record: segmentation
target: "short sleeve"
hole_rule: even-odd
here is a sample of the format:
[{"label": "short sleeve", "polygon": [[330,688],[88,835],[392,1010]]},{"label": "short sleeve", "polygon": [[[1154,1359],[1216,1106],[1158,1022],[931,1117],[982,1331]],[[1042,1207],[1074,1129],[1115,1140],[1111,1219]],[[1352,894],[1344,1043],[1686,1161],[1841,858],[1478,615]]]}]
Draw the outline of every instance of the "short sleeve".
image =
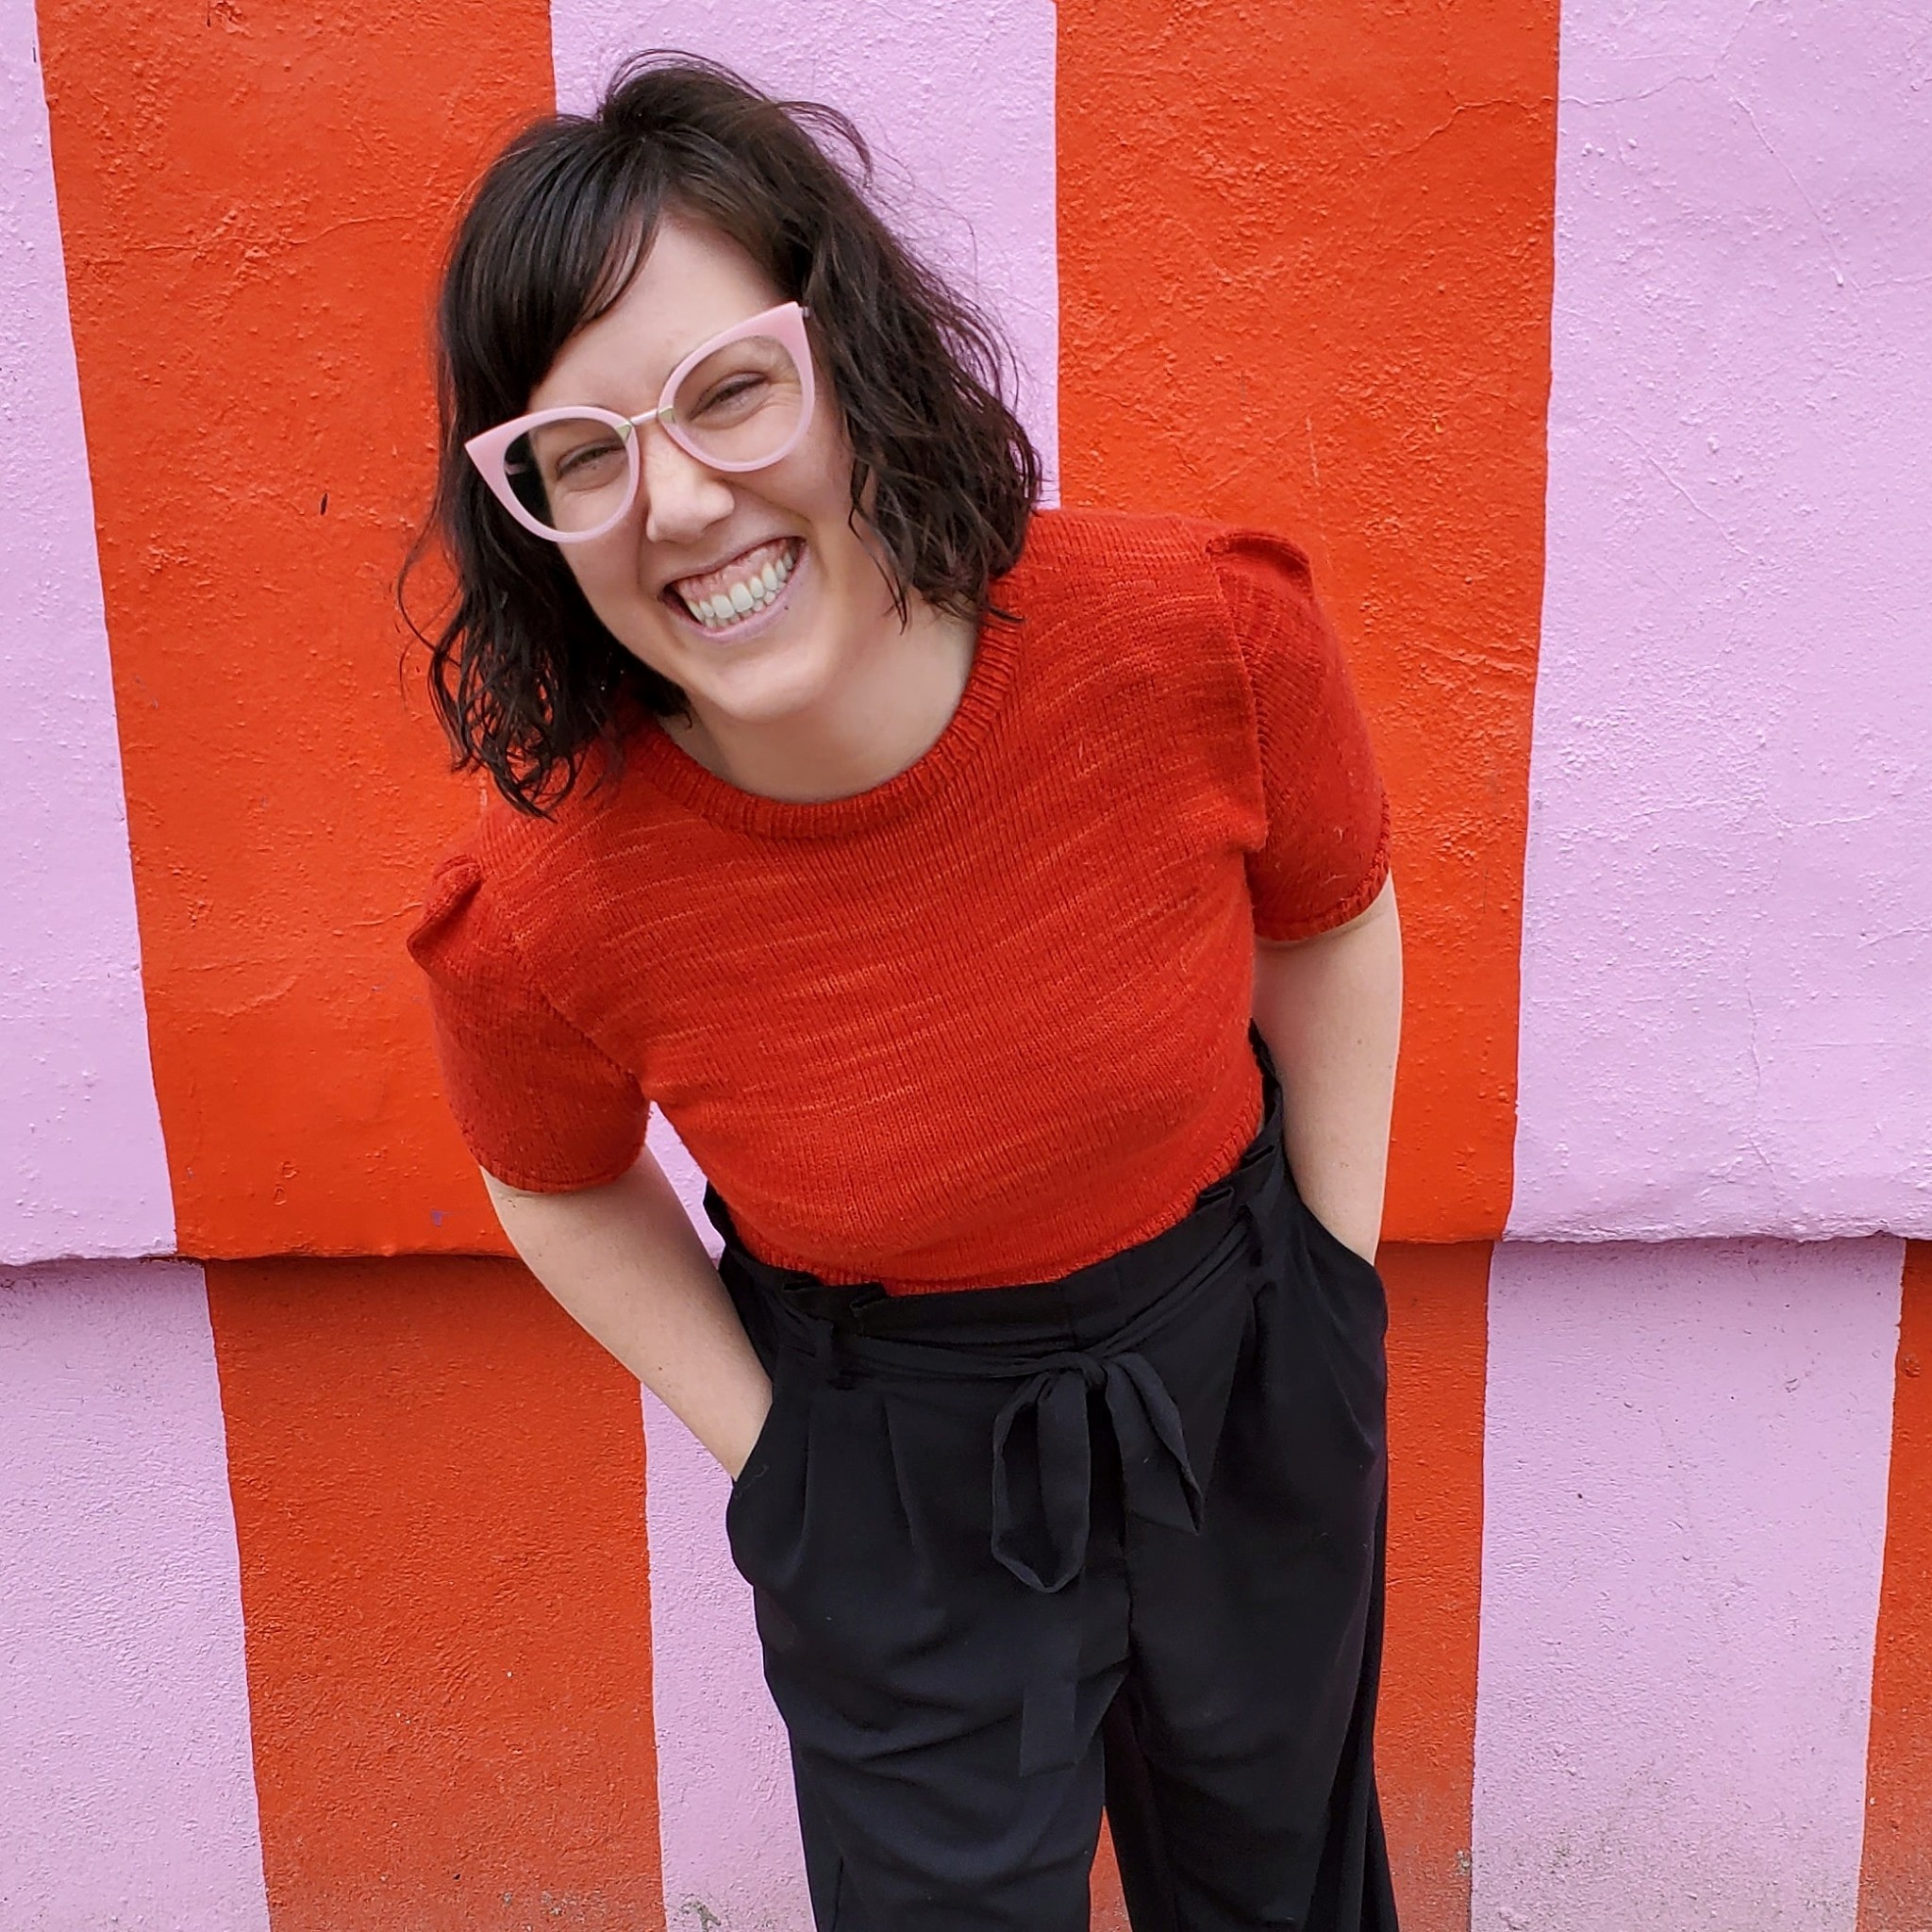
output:
[{"label": "short sleeve", "polygon": [[478,861],[465,853],[445,859],[434,876],[424,915],[408,939],[408,951],[426,976],[445,1094],[465,1142],[483,1170],[508,1185],[533,1191],[560,1192],[598,1186],[617,1178],[636,1161],[644,1142],[649,1108],[635,1079],[554,1008],[531,981],[509,928],[493,905]]},{"label": "short sleeve", "polygon": [[1211,540],[1208,553],[1247,675],[1254,704],[1268,824],[1265,844],[1247,859],[1257,937],[1280,942],[1314,937],[1358,915],[1375,899],[1389,873],[1390,814],[1367,727],[1333,629],[1316,602],[1305,556],[1287,541],[1257,531],[1229,531]]}]

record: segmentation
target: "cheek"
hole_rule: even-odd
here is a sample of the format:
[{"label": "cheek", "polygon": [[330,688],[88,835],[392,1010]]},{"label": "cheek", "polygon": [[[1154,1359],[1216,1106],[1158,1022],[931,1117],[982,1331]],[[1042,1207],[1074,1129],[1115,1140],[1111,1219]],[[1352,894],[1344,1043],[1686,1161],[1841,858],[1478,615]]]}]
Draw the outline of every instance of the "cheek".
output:
[{"label": "cheek", "polygon": [[585,597],[598,616],[613,630],[620,629],[617,620],[628,611],[635,611],[643,600],[635,571],[635,558],[623,546],[599,541],[566,551],[566,562]]},{"label": "cheek", "polygon": [[792,487],[793,499],[819,518],[843,520],[850,504],[853,454],[841,424],[822,414],[814,423],[804,442],[783,467],[797,477]]}]

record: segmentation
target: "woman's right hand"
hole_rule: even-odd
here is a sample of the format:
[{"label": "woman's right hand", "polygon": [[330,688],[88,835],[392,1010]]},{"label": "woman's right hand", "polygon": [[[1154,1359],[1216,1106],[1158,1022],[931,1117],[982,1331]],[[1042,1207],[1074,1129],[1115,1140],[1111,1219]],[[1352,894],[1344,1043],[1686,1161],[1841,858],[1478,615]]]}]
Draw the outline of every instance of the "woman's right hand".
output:
[{"label": "woman's right hand", "polygon": [[745,1406],[743,1419],[728,1431],[724,1441],[716,1446],[708,1444],[734,1485],[741,1474],[762,1431],[772,1406],[771,1388],[767,1380],[762,1401]]}]

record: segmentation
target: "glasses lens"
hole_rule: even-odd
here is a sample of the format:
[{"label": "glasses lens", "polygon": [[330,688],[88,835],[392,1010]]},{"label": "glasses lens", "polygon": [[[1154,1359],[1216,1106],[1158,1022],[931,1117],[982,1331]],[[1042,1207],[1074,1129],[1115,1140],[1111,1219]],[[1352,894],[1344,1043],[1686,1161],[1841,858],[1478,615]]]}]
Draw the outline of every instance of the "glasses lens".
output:
[{"label": "glasses lens", "polygon": [[800,424],[804,408],[804,385],[791,352],[773,337],[754,336],[723,346],[705,358],[682,379],[674,397],[674,419],[685,437],[703,455],[723,462],[749,464],[772,459],[791,441]]},{"label": "glasses lens", "polygon": [[508,444],[504,464],[514,494],[532,517],[553,532],[565,535],[595,529],[619,513],[628,486],[630,456],[625,441],[612,425],[589,416],[558,420],[541,425]]}]

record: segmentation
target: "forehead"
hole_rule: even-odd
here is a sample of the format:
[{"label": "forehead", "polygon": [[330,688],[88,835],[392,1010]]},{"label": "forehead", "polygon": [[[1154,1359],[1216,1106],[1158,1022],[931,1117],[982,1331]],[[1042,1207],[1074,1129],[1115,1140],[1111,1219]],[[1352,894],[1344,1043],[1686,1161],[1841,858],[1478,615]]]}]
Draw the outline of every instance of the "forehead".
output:
[{"label": "forehead", "polygon": [[705,339],[784,300],[783,294],[741,247],[714,228],[668,212],[660,221],[643,260],[618,303],[569,339],[531,395],[532,409],[571,402],[591,402],[631,415],[653,406],[671,370]]}]

